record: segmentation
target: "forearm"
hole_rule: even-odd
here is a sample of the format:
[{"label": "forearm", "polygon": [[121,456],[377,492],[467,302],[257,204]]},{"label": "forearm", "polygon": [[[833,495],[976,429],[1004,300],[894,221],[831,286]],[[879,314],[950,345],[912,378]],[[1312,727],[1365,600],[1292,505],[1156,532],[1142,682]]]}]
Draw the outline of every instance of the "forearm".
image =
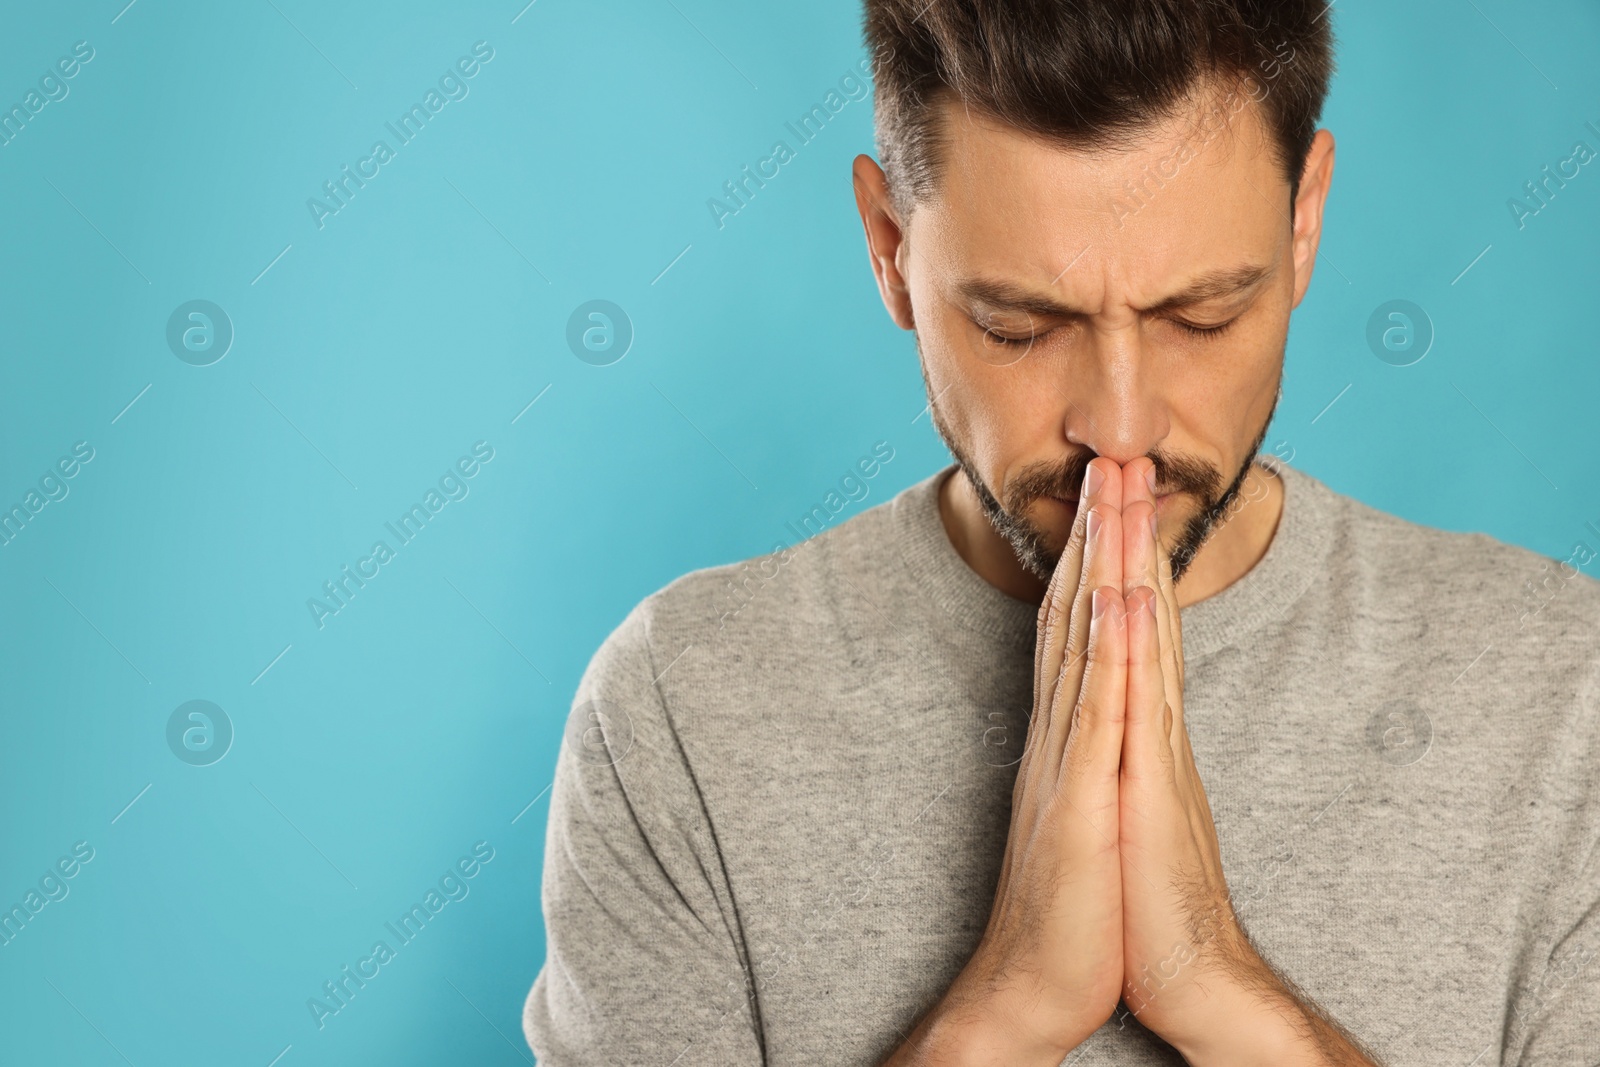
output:
[{"label": "forearm", "polygon": [[1208,1011],[1197,1015],[1193,1032],[1164,1036],[1192,1067],[1378,1067],[1382,1066],[1288,981],[1269,971],[1242,985],[1230,983],[1218,988],[1215,996],[1207,999]]}]

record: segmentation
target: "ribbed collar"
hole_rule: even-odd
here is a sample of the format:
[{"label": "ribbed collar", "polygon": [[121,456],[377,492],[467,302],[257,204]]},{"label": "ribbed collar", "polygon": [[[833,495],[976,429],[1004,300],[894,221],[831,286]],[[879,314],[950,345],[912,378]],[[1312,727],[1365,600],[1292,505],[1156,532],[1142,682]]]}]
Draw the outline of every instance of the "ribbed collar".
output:
[{"label": "ribbed collar", "polygon": [[[1278,527],[1263,558],[1232,586],[1181,611],[1185,660],[1190,662],[1242,641],[1252,631],[1285,618],[1288,609],[1325,570],[1333,536],[1331,527],[1341,498],[1317,479],[1284,463],[1274,455],[1262,453],[1256,462],[1278,474],[1284,485],[1285,500]],[[1034,642],[1038,605],[1012,597],[991,585],[968,566],[951,543],[938,513],[938,490],[944,479],[958,470],[954,463],[900,492],[890,504],[903,562],[932,601],[957,624],[1008,645],[1031,650]]]}]

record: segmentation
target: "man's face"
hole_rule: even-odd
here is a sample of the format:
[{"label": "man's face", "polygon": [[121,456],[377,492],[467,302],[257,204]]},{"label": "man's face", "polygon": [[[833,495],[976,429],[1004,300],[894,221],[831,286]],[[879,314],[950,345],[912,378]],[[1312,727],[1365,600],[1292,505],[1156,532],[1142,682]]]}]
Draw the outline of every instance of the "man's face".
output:
[{"label": "man's face", "polygon": [[1047,581],[1071,528],[1084,470],[1097,455],[1123,463],[1145,454],[1156,466],[1159,521],[1178,577],[1236,493],[1263,440],[1277,401],[1290,312],[1303,295],[1314,250],[1291,238],[1288,183],[1271,154],[1256,104],[1247,102],[1224,127],[1215,108],[1231,106],[1215,93],[1149,133],[1132,149],[1089,153],[1053,146],[947,102],[943,109],[948,139],[936,195],[916,207],[896,257],[905,281],[934,422],[992,522],[1031,573]]}]

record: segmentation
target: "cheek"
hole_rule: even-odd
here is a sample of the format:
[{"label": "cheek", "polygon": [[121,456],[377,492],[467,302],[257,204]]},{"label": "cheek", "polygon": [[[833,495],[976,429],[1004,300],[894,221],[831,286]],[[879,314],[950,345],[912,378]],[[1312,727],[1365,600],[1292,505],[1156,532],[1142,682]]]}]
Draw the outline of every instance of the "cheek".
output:
[{"label": "cheek", "polygon": [[966,332],[967,321],[961,313],[930,292],[918,292],[915,306],[918,344],[928,368],[931,378],[935,373],[947,376],[970,365],[970,339]]},{"label": "cheek", "polygon": [[1170,388],[1164,391],[1173,412],[1174,431],[1181,427],[1207,447],[1227,452],[1248,447],[1275,404],[1282,375],[1284,332],[1276,323],[1263,319],[1247,324],[1242,322],[1225,337],[1211,343],[1210,348],[1195,348],[1180,352],[1167,362]]},{"label": "cheek", "polygon": [[936,354],[931,337],[922,344],[928,361],[928,391],[937,397],[941,426],[992,484],[1003,479],[1002,472],[1042,459],[1059,460],[1063,445],[1064,427],[1072,398],[1069,388],[1035,374],[1023,373],[1018,367],[994,368],[946,347]]},{"label": "cheek", "polygon": [[1240,352],[1231,377],[1227,381],[1227,394],[1219,399],[1220,411],[1227,417],[1238,421],[1240,432],[1250,438],[1274,409],[1282,379],[1283,337],[1260,331],[1240,342],[1249,346]]},{"label": "cheek", "polygon": [[[951,432],[990,487],[1008,508],[1012,506],[1005,490],[1023,470],[1043,463],[1058,464],[1063,456],[1065,412],[1051,399],[1040,400],[1041,390],[1029,389],[1015,377],[994,371],[983,389],[961,395],[954,418],[949,407],[944,408],[949,421],[960,420]],[[1045,501],[1027,505],[1027,517],[1048,528],[1059,520],[1061,530],[1070,529],[1071,511],[1058,511],[1058,506]],[[955,399],[957,390],[952,389],[945,397],[946,402]]]},{"label": "cheek", "polygon": [[937,300],[932,309],[926,309],[919,299],[918,306],[916,344],[926,391],[924,402],[938,406],[939,422],[965,440],[974,410],[988,407],[987,392],[993,385],[976,372],[975,362],[966,350],[967,340],[961,333],[961,320],[955,312],[947,312]]}]

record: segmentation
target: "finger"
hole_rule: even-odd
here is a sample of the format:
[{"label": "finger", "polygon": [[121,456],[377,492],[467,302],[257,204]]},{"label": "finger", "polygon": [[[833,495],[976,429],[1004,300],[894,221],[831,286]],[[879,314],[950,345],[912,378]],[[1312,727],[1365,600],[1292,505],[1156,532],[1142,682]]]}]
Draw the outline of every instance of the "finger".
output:
[{"label": "finger", "polygon": [[[1054,688],[1060,674],[1066,648],[1072,607],[1081,579],[1086,536],[1085,532],[1087,507],[1082,503],[1087,494],[1080,493],[1080,501],[1067,539],[1040,606],[1036,627],[1036,642],[1034,684],[1035,706],[1048,709],[1054,704]],[[1039,734],[1046,733],[1046,724],[1040,724]]]},{"label": "finger", "polygon": [[1156,553],[1157,527],[1157,510],[1154,491],[1155,481],[1154,466],[1147,457],[1138,457],[1124,466],[1122,483],[1123,491],[1122,503],[1124,532],[1124,568],[1122,589],[1126,600],[1138,586],[1146,586],[1154,592],[1159,584]]},{"label": "finger", "polygon": [[1082,813],[1116,807],[1116,784],[1121,755],[1126,698],[1127,663],[1125,605],[1117,586],[1106,584],[1092,590],[1087,650],[1083,680],[1072,715],[1072,724],[1063,755],[1060,788],[1065,797]]},{"label": "finger", "polygon": [[1144,501],[1133,501],[1123,512],[1123,597],[1130,602],[1128,609],[1133,612],[1132,594],[1140,589],[1147,593],[1155,616],[1149,631],[1155,641],[1155,667],[1162,676],[1163,694],[1175,717],[1182,711],[1182,668],[1178,661],[1183,654],[1173,634],[1173,615],[1162,595],[1162,550],[1157,539],[1157,516],[1154,504]]},{"label": "finger", "polygon": [[[1086,473],[1071,531],[1040,606],[1036,634],[1033,714],[1018,771],[1020,781],[1037,760],[1043,760],[1048,770],[1046,780],[1054,781],[1059,772],[1060,757],[1071,714],[1072,700],[1060,701],[1057,694],[1071,631],[1071,621],[1082,580],[1082,568],[1087,545],[1087,501],[1091,503],[1103,496],[1104,470],[1097,471],[1099,482],[1096,486]],[[1074,654],[1083,655],[1080,647]]]},{"label": "finger", "polygon": [[1125,600],[1141,585],[1157,594],[1157,632],[1160,659],[1169,696],[1181,691],[1181,667],[1174,656],[1178,646],[1168,618],[1168,605],[1160,598],[1162,566],[1168,565],[1163,559],[1159,539],[1159,513],[1156,501],[1156,476],[1154,464],[1146,457],[1137,457],[1124,466],[1124,577],[1123,588]]},{"label": "finger", "polygon": [[1133,780],[1148,783],[1177,783],[1173,771],[1173,751],[1168,735],[1168,706],[1166,684],[1160,653],[1157,616],[1158,596],[1152,587],[1140,586],[1127,597],[1127,697],[1122,756],[1122,771]]},{"label": "finger", "polygon": [[1089,465],[1104,479],[1095,486],[1087,474],[1085,484],[1091,488],[1090,494],[1080,499],[1080,509],[1085,515],[1085,544],[1081,575],[1067,620],[1065,652],[1055,690],[1052,717],[1046,740],[1047,751],[1058,753],[1063,751],[1072,727],[1071,709],[1076,706],[1085,674],[1092,615],[1091,593],[1097,588],[1109,585],[1120,594],[1121,585],[1122,543],[1120,512],[1120,469],[1115,463],[1098,458]]},{"label": "finger", "polygon": [[[1141,555],[1140,580],[1158,594],[1157,615],[1157,628],[1170,696],[1181,696],[1183,669],[1179,608],[1173,579],[1171,558],[1165,550],[1161,533],[1161,516],[1155,497],[1157,486],[1154,465],[1145,457],[1139,457],[1129,463],[1142,477],[1143,487],[1149,490],[1153,522],[1148,570],[1144,569]],[[1125,588],[1132,588],[1132,583],[1125,583]],[[1139,499],[1146,499],[1141,490]]]},{"label": "finger", "polygon": [[1158,613],[1159,631],[1170,696],[1175,694],[1177,699],[1172,701],[1175,715],[1181,720],[1183,687],[1185,670],[1182,641],[1181,616],[1172,575],[1171,560],[1158,537],[1156,545],[1158,583],[1154,587],[1159,595]]},{"label": "finger", "polygon": [[1184,666],[1181,632],[1181,621],[1171,569],[1171,562],[1158,540],[1156,548],[1160,581],[1156,588],[1157,637],[1159,641],[1167,711],[1162,732],[1166,738],[1173,758],[1174,777],[1180,788],[1191,792],[1199,788],[1199,777],[1186,729],[1184,711]]},{"label": "finger", "polygon": [[[1129,600],[1137,589],[1146,588],[1159,600],[1157,593],[1160,583],[1156,508],[1147,500],[1137,500],[1130,504],[1125,503],[1123,513],[1124,555],[1122,588],[1125,600]],[[1156,623],[1158,637],[1162,635],[1159,616]]]}]

